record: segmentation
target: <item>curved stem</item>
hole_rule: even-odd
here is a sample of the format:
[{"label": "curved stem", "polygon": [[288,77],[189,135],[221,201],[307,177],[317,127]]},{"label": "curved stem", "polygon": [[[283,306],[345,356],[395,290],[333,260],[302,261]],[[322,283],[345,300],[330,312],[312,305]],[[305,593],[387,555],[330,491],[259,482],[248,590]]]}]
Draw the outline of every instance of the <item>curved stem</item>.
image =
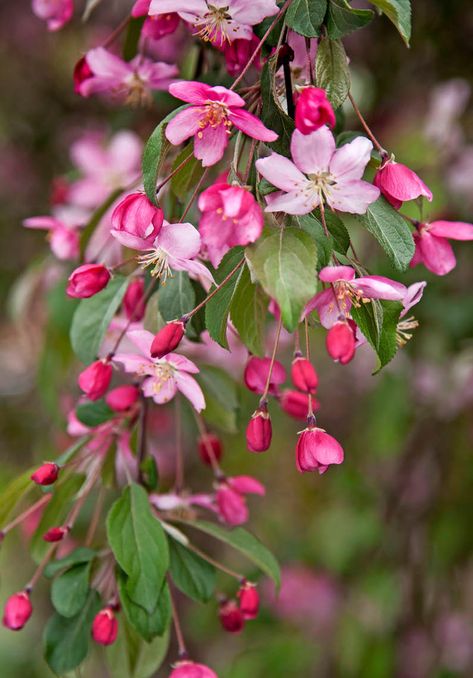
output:
[{"label": "curved stem", "polygon": [[360,121],[364,129],[371,140],[377,149],[383,157],[387,156],[387,152],[380,144],[368,125],[356,103],[353,98],[350,91],[348,97],[356,114]]},{"label": "curved stem", "polygon": [[178,647],[179,658],[182,659],[186,658],[188,655],[186,646],[178,614],[177,609],[174,598],[171,588],[171,582],[169,577],[168,577],[172,616],[175,630]]},{"label": "curved stem", "polygon": [[183,222],[189,211],[208,173],[209,169],[210,168],[206,168],[203,173],[196,186],[178,222]]},{"label": "curved stem", "polygon": [[192,551],[218,569],[239,581],[243,580],[244,576],[215,560],[190,542],[187,544],[187,548]]},{"label": "curved stem", "polygon": [[282,326],[282,316],[280,316],[277,327],[276,336],[274,344],[269,368],[265,386],[264,391],[261,397],[260,402],[265,402],[269,391],[270,383],[276,355],[279,343]]},{"label": "curved stem", "polygon": [[0,531],[0,538],[2,538],[10,531],[24,520],[30,515],[40,508],[49,501],[51,495],[47,494],[40,499],[35,503],[19,515]]},{"label": "curved stem", "polygon": [[210,299],[227,283],[239,268],[243,265],[245,261],[245,257],[243,257],[238,263],[223,280],[223,281],[216,286],[207,296],[203,301],[199,303],[196,307],[189,312],[184,315],[183,317],[188,320],[204,306],[205,306]]}]

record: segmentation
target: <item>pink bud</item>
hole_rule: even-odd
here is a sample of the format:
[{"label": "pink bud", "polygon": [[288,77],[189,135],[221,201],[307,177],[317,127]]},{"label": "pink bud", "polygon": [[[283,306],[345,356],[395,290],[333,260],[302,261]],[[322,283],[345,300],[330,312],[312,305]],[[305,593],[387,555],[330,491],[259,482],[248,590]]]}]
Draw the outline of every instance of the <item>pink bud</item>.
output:
[{"label": "pink bud", "polygon": [[84,81],[92,77],[93,77],[93,73],[85,57],[82,57],[76,64],[73,72],[74,92],[77,94],[81,94],[81,86]]},{"label": "pink bud", "polygon": [[[247,388],[252,391],[261,394],[264,392],[265,387],[271,364],[271,358],[260,358],[253,356],[247,362],[244,374],[244,381]],[[285,381],[286,376],[284,366],[275,359],[270,378],[269,393],[276,394],[278,390],[278,386]]]},{"label": "pink bud", "polygon": [[163,221],[163,212],[149,201],[145,194],[137,192],[127,196],[120,202],[112,213],[111,222],[112,227],[111,233],[123,246],[138,250],[147,250],[152,249],[155,240],[161,229]]},{"label": "pink bud", "polygon": [[[308,394],[292,390],[286,390],[281,394],[280,401],[281,408],[289,415],[296,419],[305,420],[307,416],[309,408],[309,398]],[[312,407],[313,411],[317,411],[319,408],[319,402],[312,396]]]},{"label": "pink bud", "polygon": [[321,474],[325,472],[330,464],[342,464],[344,457],[344,453],[340,444],[331,436],[322,429],[312,426],[310,426],[300,433],[296,448],[296,461],[297,467],[300,472],[309,472],[317,470]]},{"label": "pink bud", "polygon": [[3,626],[12,630],[21,630],[30,618],[33,610],[30,600],[29,593],[26,591],[21,591],[9,597],[4,607]]},{"label": "pink bud", "polygon": [[145,312],[145,288],[144,279],[142,277],[133,279],[128,286],[123,299],[123,309],[128,319],[138,322],[143,319]]},{"label": "pink bud", "polygon": [[198,441],[198,449],[200,457],[204,463],[211,465],[213,460],[220,461],[223,453],[223,447],[220,438],[216,435],[212,433],[206,433],[200,437]]},{"label": "pink bud", "polygon": [[57,480],[59,472],[59,466],[52,462],[46,462],[41,466],[31,475],[31,479],[38,485],[47,486],[53,484]]},{"label": "pink bud", "polygon": [[156,358],[161,358],[176,349],[183,337],[185,332],[185,324],[180,320],[176,320],[170,322],[157,333],[151,345],[151,357]]},{"label": "pink bud", "polygon": [[297,100],[295,119],[296,128],[304,135],[310,134],[322,126],[326,124],[331,127],[335,127],[335,115],[332,106],[327,98],[325,90],[315,87],[306,87],[301,92]]},{"label": "pink bud", "polygon": [[136,386],[130,385],[122,385],[108,392],[105,399],[108,406],[115,412],[125,412],[131,408],[137,401],[139,397],[139,390]]},{"label": "pink bud", "polygon": [[85,264],[75,269],[69,277],[66,291],[69,296],[75,298],[88,298],[96,294],[106,287],[111,277],[110,273],[106,267],[100,264]]},{"label": "pink bud", "polygon": [[409,168],[403,164],[388,160],[377,172],[373,181],[374,185],[378,187],[386,199],[395,209],[399,209],[404,201],[410,201],[422,196],[426,197],[430,201],[432,201],[432,193],[422,180]]},{"label": "pink bud", "polygon": [[199,664],[189,660],[181,660],[175,664],[169,678],[218,678],[217,674],[211,669],[203,664]]},{"label": "pink bud", "polygon": [[227,631],[233,633],[237,633],[243,630],[245,619],[236,602],[237,601],[229,600],[220,604],[219,612],[219,616],[222,627]]},{"label": "pink bud", "polygon": [[248,509],[244,497],[237,491],[233,489],[227,484],[223,482],[219,486],[216,493],[216,500],[219,514],[223,521],[229,525],[236,526],[247,522],[249,515]]},{"label": "pink bud", "polygon": [[349,321],[337,321],[329,330],[326,337],[326,347],[328,352],[332,359],[344,365],[350,362],[354,357],[356,349],[356,341],[355,332]]},{"label": "pink bud", "polygon": [[257,409],[253,414],[248,424],[246,431],[246,439],[248,449],[253,452],[262,452],[268,450],[271,444],[272,434],[272,428],[270,416],[266,405]]},{"label": "pink bud", "polygon": [[118,623],[114,613],[111,607],[109,606],[101,610],[94,618],[92,626],[92,637],[96,643],[107,646],[113,644],[116,639],[118,631]]},{"label": "pink bud", "polygon": [[153,15],[147,17],[143,26],[141,34],[144,38],[148,38],[152,40],[158,40],[175,32],[179,25],[180,19],[179,15],[176,13],[168,12],[168,13]]},{"label": "pink bud", "polygon": [[50,0],[32,0],[31,4],[32,10],[37,17],[46,21],[48,30],[51,31],[56,31],[62,28],[72,18],[74,11],[74,4],[73,0],[54,0],[53,2]]},{"label": "pink bud", "polygon": [[241,586],[238,592],[239,608],[245,620],[255,619],[258,615],[259,609],[259,595],[255,585],[250,582],[244,581]]},{"label": "pink bud", "polygon": [[43,540],[47,542],[59,542],[67,535],[69,531],[67,527],[53,527],[48,530],[43,536]]},{"label": "pink bud", "polygon": [[81,389],[87,396],[91,400],[98,400],[104,395],[108,388],[112,377],[112,366],[107,362],[103,360],[97,360],[80,373],[78,380],[78,384]]},{"label": "pink bud", "polygon": [[302,357],[298,357],[293,360],[291,368],[291,377],[295,387],[304,392],[314,394],[318,384],[318,378],[315,370],[312,364],[306,359]]}]

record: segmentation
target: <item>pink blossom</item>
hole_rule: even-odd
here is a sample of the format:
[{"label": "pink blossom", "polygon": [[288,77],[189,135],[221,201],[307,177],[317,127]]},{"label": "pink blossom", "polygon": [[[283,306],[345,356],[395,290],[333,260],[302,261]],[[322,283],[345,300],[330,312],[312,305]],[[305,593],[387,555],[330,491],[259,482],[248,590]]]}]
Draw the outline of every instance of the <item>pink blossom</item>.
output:
[{"label": "pink blossom", "polygon": [[[282,410],[291,416],[296,419],[303,420],[307,418],[309,406],[309,397],[306,393],[302,393],[292,390],[284,390],[280,396],[279,402]],[[312,409],[315,413],[320,408],[320,404],[315,398],[311,396]]]},{"label": "pink blossom", "polygon": [[376,174],[374,180],[374,184],[378,187],[385,198],[395,209],[399,209],[404,201],[410,201],[422,196],[426,197],[430,201],[432,201],[432,193],[422,180],[408,167],[390,159],[382,165]]},{"label": "pink blossom", "polygon": [[233,526],[240,525],[248,521],[249,513],[245,498],[245,494],[257,494],[264,497],[265,491],[264,486],[255,479],[249,476],[237,476],[232,478],[228,478],[220,483],[216,493],[216,501],[220,518],[226,523]]},{"label": "pink blossom", "polygon": [[314,426],[309,426],[300,433],[296,448],[296,461],[297,469],[301,472],[309,472],[317,470],[321,474],[325,472],[330,464],[342,464],[344,457],[344,453],[340,444],[331,436],[322,429]]},{"label": "pink blossom", "polygon": [[379,190],[371,184],[362,180],[365,168],[370,159],[372,147],[372,142],[361,136],[337,149],[333,135],[326,125],[309,134],[302,134],[297,128],[293,133],[291,143],[291,154],[294,162],[276,153],[256,161],[256,167],[261,175],[280,190],[266,196],[267,206],[265,211],[272,212],[280,211],[296,215],[308,214],[324,201],[333,209],[356,214],[364,214],[368,206],[379,197]]},{"label": "pink blossom", "polygon": [[267,405],[261,405],[253,414],[247,426],[246,433],[247,448],[252,452],[262,452],[268,450],[271,444],[272,436],[272,426],[270,416],[268,410]]},{"label": "pink blossom", "polygon": [[194,156],[202,161],[204,167],[211,166],[221,160],[227,146],[232,125],[249,136],[262,141],[270,142],[277,139],[278,135],[266,127],[258,118],[244,110],[245,102],[238,94],[222,86],[211,87],[204,83],[189,81],[181,81],[171,84],[168,91],[175,97],[192,105],[180,112],[170,121],[166,128],[166,137],[172,144],[177,145],[194,135]]},{"label": "pink blossom", "polygon": [[96,294],[106,287],[111,277],[110,273],[106,267],[101,264],[85,264],[75,269],[69,277],[66,292],[70,297],[79,298],[88,298]]},{"label": "pink blossom", "polygon": [[[245,368],[244,377],[245,384],[248,389],[256,393],[263,394],[271,365],[271,360],[269,357],[263,358],[252,356],[249,359]],[[269,393],[276,394],[280,384],[284,383],[286,376],[284,367],[279,361],[275,360],[272,368],[269,386]]]},{"label": "pink blossom", "polygon": [[78,378],[78,384],[81,389],[87,396],[91,400],[98,400],[105,394],[110,384],[113,372],[112,367],[107,360],[97,360],[91,364],[81,372]]},{"label": "pink blossom", "polygon": [[259,610],[259,594],[255,584],[247,581],[243,581],[238,592],[239,607],[245,620],[249,620],[257,618]]},{"label": "pink blossom", "polygon": [[445,275],[455,268],[456,264],[456,258],[448,239],[463,241],[473,240],[473,225],[468,223],[460,222],[438,221],[419,225],[417,233],[414,234],[414,239],[416,246],[416,250],[413,258],[411,262],[411,266],[421,263],[430,271],[435,274],[440,276]]},{"label": "pink blossom", "polygon": [[92,77],[86,78],[79,86],[79,92],[82,96],[87,97],[93,94],[108,94],[133,105],[148,104],[151,100],[151,90],[166,90],[178,72],[177,66],[159,62],[154,62],[140,54],[128,63],[101,46],[87,52],[85,59],[92,72]]},{"label": "pink blossom", "polygon": [[218,266],[224,255],[230,248],[255,242],[261,235],[264,223],[263,212],[250,191],[239,186],[232,186],[226,183],[215,183],[201,194],[198,201],[198,206],[203,214],[199,222],[199,231],[202,242],[203,251],[214,267]]},{"label": "pink blossom", "polygon": [[220,622],[224,630],[231,633],[238,633],[243,629],[245,622],[243,615],[236,601],[234,600],[221,600],[219,608],[219,616]]},{"label": "pink blossom", "polygon": [[55,31],[59,30],[67,23],[71,20],[74,10],[74,4],[73,0],[32,0],[32,11],[40,19],[47,21],[47,26],[49,31]]},{"label": "pink blossom", "polygon": [[195,34],[200,36],[203,40],[211,42],[218,46],[223,46],[224,44],[240,38],[250,40],[253,32],[251,27],[258,24],[265,18],[278,13],[278,7],[274,0],[219,0],[151,0],[149,11],[149,15],[171,12],[177,12],[184,21],[192,25],[195,30]]},{"label": "pink blossom", "polygon": [[297,100],[295,119],[296,128],[305,135],[309,134],[326,124],[333,128],[335,125],[335,114],[324,89],[313,87],[303,88]]},{"label": "pink blossom", "polygon": [[326,345],[327,351],[334,361],[339,362],[343,365],[347,364],[354,358],[356,349],[356,329],[352,325],[353,321],[347,320],[341,320],[334,323],[327,333],[326,340]]},{"label": "pink blossom", "polygon": [[69,226],[58,218],[51,216],[39,216],[27,218],[23,221],[23,225],[28,228],[35,229],[47,230],[49,243],[52,251],[59,260],[73,260],[79,258],[80,248],[80,238],[78,226]]},{"label": "pink blossom", "polygon": [[197,381],[190,375],[200,372],[195,364],[183,356],[171,352],[162,359],[151,359],[150,355],[151,347],[154,337],[152,333],[144,330],[136,330],[128,333],[129,338],[139,350],[139,353],[130,354],[124,353],[115,354],[113,360],[122,364],[126,372],[131,373],[143,378],[141,387],[145,396],[150,397],[158,404],[163,404],[170,401],[175,395],[178,390],[189,400],[194,407],[199,412],[205,408],[205,400],[201,389]]},{"label": "pink blossom", "polygon": [[405,296],[403,300],[403,309],[400,315],[400,318],[404,317],[411,308],[420,302],[421,298],[422,298],[425,287],[428,284],[424,281],[414,283],[408,287]]},{"label": "pink blossom", "polygon": [[186,659],[178,661],[174,666],[169,678],[218,678],[217,674],[211,669],[208,666],[191,661]]},{"label": "pink blossom", "polygon": [[112,608],[109,606],[100,611],[95,617],[92,624],[92,637],[96,643],[106,646],[113,644],[116,639],[118,631],[118,623]]},{"label": "pink blossom", "polygon": [[169,322],[162,328],[158,332],[154,338],[151,347],[151,357],[156,358],[161,358],[173,351],[177,348],[185,334],[185,323],[181,320],[176,320]]},{"label": "pink blossom", "polygon": [[3,621],[3,625],[11,630],[17,631],[22,629],[29,619],[33,611],[28,591],[21,591],[10,596],[6,602],[4,609]]},{"label": "pink blossom", "polygon": [[111,233],[120,243],[126,247],[138,250],[147,250],[151,248],[163,225],[163,211],[152,204],[144,193],[136,192],[129,195],[119,202],[112,213],[111,222],[112,227]]}]

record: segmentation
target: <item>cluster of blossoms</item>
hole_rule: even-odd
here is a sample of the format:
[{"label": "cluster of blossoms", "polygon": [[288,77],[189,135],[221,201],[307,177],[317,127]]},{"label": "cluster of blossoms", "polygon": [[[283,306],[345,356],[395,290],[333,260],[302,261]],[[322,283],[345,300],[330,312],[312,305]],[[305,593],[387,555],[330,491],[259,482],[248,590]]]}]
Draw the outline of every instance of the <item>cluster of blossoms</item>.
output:
[{"label": "cluster of blossoms", "polygon": [[[327,354],[342,366],[352,362],[359,346],[371,341],[358,317],[365,310],[396,303],[395,341],[403,345],[417,322],[406,314],[421,298],[426,282],[409,285],[367,272],[357,259],[332,247],[331,218],[340,214],[364,216],[374,203],[399,211],[404,203],[433,195],[413,170],[394,160],[375,141],[359,134],[344,144],[336,137],[336,114],[324,88],[314,86],[313,72],[316,44],[291,30],[283,29],[275,53],[263,54],[264,36],[260,42],[253,29],[266,19],[271,30],[286,12],[273,1],[138,0],[131,10],[131,19],[142,21],[138,53],[129,60],[122,59],[107,44],[92,48],[78,61],[74,73],[74,90],[85,98],[97,93],[115,103],[152,104],[155,91],[164,90],[186,104],[164,120],[144,155],[155,155],[143,181],[140,168],[142,144],[133,132],[119,131],[107,143],[102,134],[88,133],[73,144],[70,155],[80,178],[58,180],[53,188],[51,215],[25,219],[25,227],[47,230],[52,253],[68,268],[66,294],[79,302],[74,329],[86,342],[103,325],[95,353],[77,377],[79,400],[69,417],[68,433],[80,441],[67,458],[45,462],[31,477],[35,483],[50,489],[73,469],[86,477],[63,524],[48,526],[42,538],[52,546],[29,583],[5,603],[4,624],[15,631],[22,628],[32,614],[30,592],[59,547],[72,548],[71,533],[85,501],[97,485],[112,448],[117,486],[146,488],[145,511],[151,521],[212,564],[216,561],[197,551],[180,531],[180,521],[191,523],[206,510],[230,527],[248,522],[247,495],[265,495],[263,484],[249,476],[226,476],[220,465],[224,450],[221,435],[207,429],[206,395],[197,356],[200,348],[211,363],[227,344],[232,348],[219,363],[230,372],[233,358],[248,390],[260,398],[246,428],[247,447],[252,454],[268,451],[272,441],[271,403],[306,424],[295,444],[297,471],[322,473],[344,461],[343,446],[317,423],[319,378],[310,356],[312,326],[324,328]],[[201,460],[214,472],[211,492],[197,493],[184,487],[181,443],[175,443],[176,481],[172,490],[163,493],[145,479],[144,463],[155,458],[147,450],[147,424],[155,409],[181,397],[188,401],[200,431],[196,446]],[[404,217],[411,227],[412,266],[422,263],[432,272],[443,276],[456,265],[449,240],[473,240],[473,224],[442,221],[420,222]],[[156,61],[163,42],[187,34],[201,48],[223,52],[229,74],[238,76],[231,88],[179,78],[179,67],[166,56]],[[126,560],[112,544],[112,551],[97,568],[92,584],[104,603],[92,619],[91,635],[101,645],[114,644],[118,633],[117,613],[126,606],[115,564],[132,579]],[[303,216],[318,224],[331,250],[328,259],[319,267],[314,259],[304,270],[297,252],[277,252],[293,268],[285,272],[283,263],[276,283],[263,249],[263,265],[255,265],[256,254],[274,234],[280,244],[286,232],[302,234]],[[274,90],[278,93],[285,82],[285,119],[293,125],[287,152],[264,112],[260,83],[243,88],[240,81],[253,64],[256,73],[268,59],[276,60]],[[240,582],[236,598],[219,597],[219,618],[224,629],[235,633],[258,614],[259,600],[255,585],[239,574],[221,568]],[[262,345],[270,348],[257,355],[244,323],[236,323],[230,304],[237,298],[243,275],[261,301]],[[172,202],[172,179],[192,163],[200,172],[180,219]],[[32,9],[55,31],[72,17],[72,1],[35,2]],[[176,618],[180,656],[171,673],[172,678],[213,678],[215,672],[188,659]],[[171,316],[163,311],[162,296],[175,280],[185,280],[194,300],[185,310],[174,298]],[[284,388],[286,369],[277,357],[283,342],[294,346],[290,370],[291,388]],[[3,529],[3,536],[36,510],[43,510],[51,496],[47,494]],[[205,332],[196,328],[200,319],[219,301]],[[157,325],[148,321],[155,301],[161,314]],[[287,322],[287,305],[297,307],[295,322]],[[208,174],[220,161],[219,173],[204,187]],[[373,180],[366,177],[367,165],[378,164]],[[87,326],[87,313],[97,313],[94,327]],[[311,291],[300,299],[299,281]],[[186,142],[187,156],[172,150]],[[174,159],[166,175],[166,152]],[[271,326],[271,341],[264,331],[266,319]],[[100,513],[86,545],[94,539]],[[305,348],[301,350],[300,331],[306,334]],[[132,440],[136,429],[140,433],[138,446]],[[80,358],[90,350],[79,348]],[[233,161],[225,154],[233,148]]]}]

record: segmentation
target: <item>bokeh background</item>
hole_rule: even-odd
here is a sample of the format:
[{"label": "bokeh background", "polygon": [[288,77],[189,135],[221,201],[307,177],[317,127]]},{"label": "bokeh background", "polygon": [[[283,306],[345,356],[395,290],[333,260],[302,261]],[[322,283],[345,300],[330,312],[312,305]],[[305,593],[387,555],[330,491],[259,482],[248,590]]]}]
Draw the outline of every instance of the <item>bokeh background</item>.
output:
[{"label": "bokeh background", "polygon": [[[446,278],[437,278],[420,267],[401,276],[404,283],[428,280],[423,302],[414,310],[420,323],[414,338],[380,376],[371,376],[374,358],[365,346],[349,367],[330,364],[323,349],[323,335],[314,334],[313,355],[320,377],[321,422],[345,445],[346,462],[320,478],[295,471],[293,450],[299,424],[275,411],[275,441],[269,453],[256,457],[245,452],[242,430],[255,401],[242,392],[237,434],[225,434],[225,469],[253,474],[267,484],[267,498],[252,503],[251,527],[277,555],[285,573],[282,593],[277,601],[265,583],[263,613],[237,637],[221,633],[214,606],[184,605],[184,627],[196,656],[214,666],[222,678],[351,677],[453,678],[473,675],[472,443],[473,439],[473,300],[472,243],[454,244],[459,264]],[[144,139],[161,117],[159,109],[133,111],[79,98],[71,90],[71,71],[79,55],[110,32],[130,5],[123,0],[106,0],[87,26],[77,20],[58,34],[50,34],[31,13],[28,0],[0,3],[0,200],[0,267],[1,311],[0,334],[0,486],[27,467],[65,448],[64,418],[77,370],[66,337],[73,307],[52,284],[47,294],[38,282],[51,261],[42,235],[21,228],[22,218],[48,212],[52,180],[70,170],[69,144],[86,130],[133,128]],[[407,50],[391,24],[383,17],[345,41],[353,72],[355,97],[384,145],[421,175],[435,194],[426,216],[468,221],[473,220],[473,119],[471,70],[473,61],[473,9],[470,0],[415,0],[412,48]],[[45,598],[27,629],[19,635],[0,629],[0,672],[3,678],[40,678],[53,676],[41,656],[41,632],[51,608]],[[27,554],[25,535],[8,536],[0,554],[1,600],[28,578],[33,566]],[[358,250],[374,272],[395,276],[376,243],[354,229]],[[190,426],[186,448],[193,482],[204,489],[210,478],[198,463]],[[89,678],[107,675],[99,652],[77,675]],[[165,413],[159,425],[164,469],[170,424]],[[346,129],[358,129],[348,107]],[[232,593],[224,579],[222,589]]]}]

